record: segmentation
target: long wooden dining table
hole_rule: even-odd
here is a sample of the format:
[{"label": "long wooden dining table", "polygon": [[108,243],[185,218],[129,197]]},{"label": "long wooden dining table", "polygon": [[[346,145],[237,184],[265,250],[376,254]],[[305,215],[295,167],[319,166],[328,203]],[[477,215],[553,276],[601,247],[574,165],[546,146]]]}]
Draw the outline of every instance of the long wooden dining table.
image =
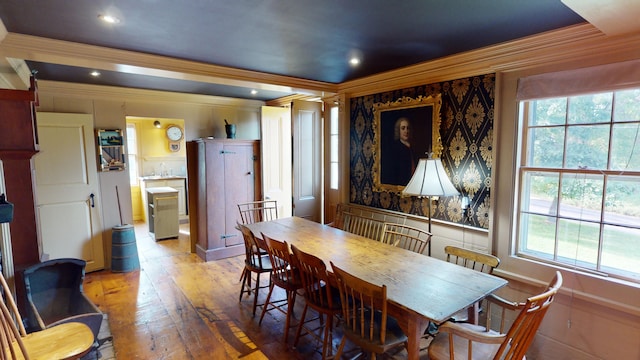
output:
[{"label": "long wooden dining table", "polygon": [[262,233],[268,236],[295,246],[322,259],[330,271],[330,261],[350,273],[374,284],[387,286],[388,306],[389,314],[396,318],[408,338],[408,359],[419,360],[420,340],[430,321],[440,324],[451,318],[453,314],[474,304],[496,290],[506,285],[507,281],[501,278],[386,244],[298,217],[289,217],[272,221],[255,223],[247,225],[256,237],[262,238]]}]

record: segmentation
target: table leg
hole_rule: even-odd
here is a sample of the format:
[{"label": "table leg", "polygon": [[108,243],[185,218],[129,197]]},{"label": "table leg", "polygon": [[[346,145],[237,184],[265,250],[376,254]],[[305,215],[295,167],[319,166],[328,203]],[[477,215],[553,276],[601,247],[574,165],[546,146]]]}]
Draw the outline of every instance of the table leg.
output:
[{"label": "table leg", "polygon": [[468,318],[467,322],[472,323],[470,324],[478,325],[479,323],[480,302],[476,302],[471,306],[467,309],[468,313]]},{"label": "table leg", "polygon": [[411,360],[419,360],[420,345],[420,341],[423,335],[429,324],[429,320],[423,317],[414,316],[416,317],[408,317],[406,322],[402,322],[399,324],[407,336],[408,338],[408,347],[407,345],[408,359]]}]

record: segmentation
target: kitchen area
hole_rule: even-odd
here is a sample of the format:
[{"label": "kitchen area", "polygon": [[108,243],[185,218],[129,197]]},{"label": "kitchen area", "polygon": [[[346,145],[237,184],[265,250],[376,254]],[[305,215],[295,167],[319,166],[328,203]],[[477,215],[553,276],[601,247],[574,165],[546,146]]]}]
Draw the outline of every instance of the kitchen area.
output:
[{"label": "kitchen area", "polygon": [[126,121],[127,132],[128,163],[130,174],[131,196],[134,222],[143,222],[156,241],[164,239],[178,237],[179,224],[189,222],[187,201],[186,164],[186,156],[183,119],[149,118],[128,116]]}]

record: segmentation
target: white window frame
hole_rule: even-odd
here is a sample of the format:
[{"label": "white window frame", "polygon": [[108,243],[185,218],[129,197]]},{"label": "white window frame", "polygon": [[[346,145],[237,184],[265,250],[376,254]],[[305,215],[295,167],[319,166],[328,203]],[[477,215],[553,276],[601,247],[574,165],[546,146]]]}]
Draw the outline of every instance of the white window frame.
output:
[{"label": "white window frame", "polygon": [[[618,235],[625,230],[634,238],[629,238],[629,250],[638,245],[633,240],[640,241],[639,233],[640,221],[627,220],[623,217],[614,219],[614,211],[607,207],[609,197],[614,191],[608,185],[625,180],[630,184],[640,184],[638,168],[617,169],[612,159],[615,144],[614,129],[619,126],[635,127],[637,132],[640,126],[640,119],[616,119],[614,115],[619,96],[626,94],[627,89],[585,95],[591,100],[599,97],[612,107],[601,112],[608,115],[608,119],[583,119],[576,124],[568,119],[575,96],[555,97],[556,104],[564,104],[564,119],[553,124],[533,123],[535,117],[533,107],[539,100],[520,102],[520,119],[521,139],[519,143],[518,182],[520,186],[516,218],[515,254],[519,256],[587,272],[591,271],[603,276],[613,277],[640,283],[640,271],[635,270],[635,265],[624,261],[630,257],[617,253],[609,247],[624,239]],[[601,153],[600,164],[572,164],[567,157],[575,153],[568,142],[571,132],[595,129],[606,130],[608,139],[600,139],[602,144],[606,143],[606,160]],[[587,203],[585,195],[573,194],[579,198],[579,203],[570,204],[569,195],[564,196],[563,191],[570,188],[570,184],[581,186],[588,184],[594,186],[586,195],[600,195]],[[534,182],[530,179],[546,179],[545,185],[556,186],[553,201],[539,196],[532,198]],[[546,131],[554,131],[557,137],[565,140],[552,150],[536,146],[536,139]],[[562,153],[563,157],[552,164],[536,164],[532,154]],[[549,226],[539,227],[542,220]],[[617,234],[615,238],[606,238],[612,234]],[[593,242],[597,243],[594,254]],[[566,234],[577,230],[577,234]],[[635,150],[636,157],[640,147]],[[626,199],[619,199],[623,204]]]},{"label": "white window frame", "polygon": [[[593,273],[558,266],[515,255],[516,210],[519,205],[516,194],[518,189],[517,174],[518,145],[521,134],[518,126],[519,102],[533,97],[522,96],[523,89],[532,88],[523,79],[549,77],[551,71],[577,73],[581,80],[577,82],[571,82],[572,88],[578,88],[577,83],[584,83],[587,77],[594,81],[594,74],[603,75],[597,82],[600,86],[609,84],[609,79],[624,79],[627,88],[640,86],[640,59],[624,63],[600,65],[605,67],[622,65],[624,76],[609,76],[611,71],[593,71],[593,67],[584,69],[584,62],[569,63],[508,71],[500,71],[496,73],[496,120],[494,124],[494,161],[492,171],[492,190],[490,220],[488,238],[490,250],[501,259],[501,264],[493,273],[519,284],[527,284],[537,287],[545,286],[558,270],[562,272],[565,280],[562,292],[576,299],[581,299],[600,308],[612,309],[636,316],[640,313],[640,284],[608,277]],[[550,86],[545,83],[547,88],[560,89],[564,84],[554,84]],[[559,94],[549,94],[545,97],[561,96]],[[619,82],[614,88],[621,87]]]}]

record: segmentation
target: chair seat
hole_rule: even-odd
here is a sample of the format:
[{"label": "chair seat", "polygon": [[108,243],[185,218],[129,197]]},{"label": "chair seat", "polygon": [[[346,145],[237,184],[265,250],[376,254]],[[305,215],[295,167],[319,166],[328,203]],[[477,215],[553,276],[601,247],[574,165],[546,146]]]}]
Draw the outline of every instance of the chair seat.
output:
[{"label": "chair seat", "polygon": [[260,264],[260,263],[257,259],[252,263],[248,261],[245,261],[245,265],[250,271],[257,272],[271,272],[272,268],[268,255],[262,255],[260,256],[261,260],[261,266],[253,265],[256,264]]},{"label": "chair seat", "polygon": [[[449,335],[444,333],[436,336],[429,346],[429,353],[432,359],[449,359]],[[493,359],[501,344],[489,344],[474,342],[472,345],[473,351],[473,355],[471,359],[475,360],[476,359]],[[461,337],[454,334],[455,354],[455,359],[467,359],[468,349],[468,343],[467,339]],[[467,323],[460,324],[460,325],[470,330],[481,332],[487,332],[484,326],[475,325]],[[497,332],[492,330],[488,333],[496,336],[501,335]]]},{"label": "chair seat", "polygon": [[[30,359],[35,360],[68,359],[73,359],[78,358],[87,353],[91,348],[94,342],[94,337],[92,331],[87,325],[79,322],[71,322],[52,327],[26,335],[22,339]],[[73,342],[68,340],[73,338]]]},{"label": "chair seat", "polygon": [[290,291],[294,291],[302,288],[302,280],[299,273],[296,269],[293,269],[284,276],[284,277],[280,274],[272,273],[271,278],[273,283],[277,286],[285,290]]}]

